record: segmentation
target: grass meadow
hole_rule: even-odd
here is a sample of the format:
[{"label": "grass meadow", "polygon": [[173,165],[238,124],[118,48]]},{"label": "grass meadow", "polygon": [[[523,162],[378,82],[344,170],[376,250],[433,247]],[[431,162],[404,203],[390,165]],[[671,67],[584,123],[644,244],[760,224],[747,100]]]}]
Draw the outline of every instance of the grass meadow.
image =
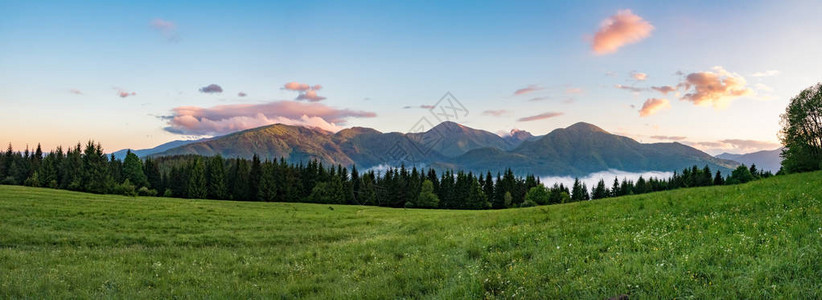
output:
[{"label": "grass meadow", "polygon": [[550,206],[492,211],[424,210],[335,205],[263,203],[99,195],[40,188],[0,185],[0,298],[321,298],[325,299],[444,298],[605,298],[623,294],[639,298],[822,298],[822,172],[774,177],[743,185],[695,188]]}]

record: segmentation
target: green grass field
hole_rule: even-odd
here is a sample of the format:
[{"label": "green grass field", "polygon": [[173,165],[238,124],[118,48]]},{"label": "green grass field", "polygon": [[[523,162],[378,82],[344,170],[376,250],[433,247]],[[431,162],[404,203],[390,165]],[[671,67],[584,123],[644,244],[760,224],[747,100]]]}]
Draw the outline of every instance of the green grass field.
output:
[{"label": "green grass field", "polygon": [[739,186],[697,188],[560,205],[496,211],[459,211],[396,209],[350,206],[122,197],[13,186],[0,186],[0,298],[153,298],[179,296],[197,298],[581,298],[599,299],[624,294],[642,298],[822,298],[822,172],[777,177]]}]

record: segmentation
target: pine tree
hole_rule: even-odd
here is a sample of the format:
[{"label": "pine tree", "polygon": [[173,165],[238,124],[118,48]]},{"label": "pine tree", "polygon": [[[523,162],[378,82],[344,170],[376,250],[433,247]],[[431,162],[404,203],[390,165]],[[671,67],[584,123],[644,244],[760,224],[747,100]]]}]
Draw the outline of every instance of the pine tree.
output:
[{"label": "pine tree", "polygon": [[592,199],[599,199],[607,197],[607,190],[605,186],[605,182],[602,178],[597,184],[597,185],[594,190],[592,195]]},{"label": "pine tree", "polygon": [[158,165],[151,158],[146,158],[144,165],[144,171],[149,187],[156,190],[160,193],[165,189],[162,182],[162,176],[159,169]]},{"label": "pine tree", "polygon": [[253,154],[248,181],[248,192],[249,200],[255,200],[259,201],[260,199],[257,198],[260,187],[260,183],[262,176],[262,165],[259,156]]},{"label": "pine tree", "polygon": [[108,170],[107,157],[104,155],[101,144],[94,144],[94,141],[89,141],[86,146],[82,158],[82,171],[81,175],[82,181],[82,189],[85,191],[95,193],[107,193],[114,185],[113,179],[109,175]]},{"label": "pine tree", "polygon": [[202,158],[196,157],[189,167],[189,173],[187,185],[186,189],[188,198],[202,199],[207,197],[207,192],[205,171],[205,167]]},{"label": "pine tree", "polygon": [[262,166],[262,176],[260,182],[259,189],[257,197],[260,201],[264,201],[269,202],[275,201],[277,194],[277,188],[275,180],[275,174],[274,165],[267,161]]},{"label": "pine tree", "polygon": [[571,199],[573,201],[580,201],[584,199],[583,194],[582,186],[581,183],[578,178],[575,178],[572,188]]},{"label": "pine tree", "polygon": [[123,177],[128,180],[138,188],[141,187],[146,186],[149,184],[146,176],[143,169],[143,165],[141,159],[137,155],[128,150],[123,163]]},{"label": "pine tree", "polygon": [[719,170],[716,173],[716,175],[713,180],[713,185],[724,185],[725,183],[724,179],[721,174]]},{"label": "pine tree", "polygon": [[219,155],[207,160],[206,169],[207,197],[210,199],[228,199],[228,191],[226,183],[226,177],[223,158]]},{"label": "pine tree", "polygon": [[243,159],[236,159],[232,170],[231,183],[231,189],[234,200],[240,200],[245,201],[254,200],[250,197],[249,188],[249,169],[247,161]]}]

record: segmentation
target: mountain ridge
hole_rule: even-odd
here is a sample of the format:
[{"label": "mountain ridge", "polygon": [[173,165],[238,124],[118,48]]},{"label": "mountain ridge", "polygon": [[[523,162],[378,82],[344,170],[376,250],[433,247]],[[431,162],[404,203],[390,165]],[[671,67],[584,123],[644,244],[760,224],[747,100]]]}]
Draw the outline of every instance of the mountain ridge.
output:
[{"label": "mountain ridge", "polygon": [[627,137],[612,134],[590,123],[579,122],[565,128],[558,128],[545,135],[523,139],[516,143],[511,143],[498,135],[452,122],[444,122],[424,132],[412,133],[384,132],[364,127],[355,127],[342,130],[336,133],[296,126],[277,124],[250,129],[169,149],[152,155],[159,156],[193,154],[210,156],[219,154],[225,157],[250,157],[256,153],[263,159],[278,159],[282,157],[293,162],[317,159],[326,164],[356,165],[361,168],[369,168],[381,165],[416,165],[437,168],[453,168],[477,172],[491,171],[495,172],[510,168],[516,173],[542,175],[583,175],[594,172],[615,169],[626,171],[672,171],[695,165],[702,166],[707,165],[726,174],[731,169],[736,167],[739,163],[714,157],[689,146],[678,143],[665,143],[643,144]]}]

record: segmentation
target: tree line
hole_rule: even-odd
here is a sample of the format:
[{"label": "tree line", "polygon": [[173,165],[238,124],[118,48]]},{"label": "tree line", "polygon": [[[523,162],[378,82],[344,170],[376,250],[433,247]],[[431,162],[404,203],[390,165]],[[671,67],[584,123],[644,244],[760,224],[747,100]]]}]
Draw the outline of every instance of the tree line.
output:
[{"label": "tree line", "polygon": [[449,170],[439,173],[435,170],[400,167],[383,171],[369,170],[361,173],[354,165],[350,170],[342,165],[326,166],[315,160],[304,163],[288,163],[285,159],[261,161],[256,155],[251,159],[212,157],[190,155],[141,159],[129,151],[123,160],[104,154],[100,144],[90,141],[83,147],[80,143],[64,152],[61,146],[45,155],[39,145],[34,151],[15,152],[11,145],[0,157],[0,183],[4,184],[54,188],[97,193],[225,200],[370,205],[392,207],[462,209],[494,209],[564,203],[692,187],[743,183],[773,175],[752,167],[741,166],[724,178],[719,170],[713,173],[708,166],[687,168],[667,179],[639,177],[636,181],[615,178],[611,185],[602,180],[590,188],[577,178],[572,186],[557,184],[547,187],[534,175],[517,176],[509,169],[495,175],[489,171],[484,174]]}]

